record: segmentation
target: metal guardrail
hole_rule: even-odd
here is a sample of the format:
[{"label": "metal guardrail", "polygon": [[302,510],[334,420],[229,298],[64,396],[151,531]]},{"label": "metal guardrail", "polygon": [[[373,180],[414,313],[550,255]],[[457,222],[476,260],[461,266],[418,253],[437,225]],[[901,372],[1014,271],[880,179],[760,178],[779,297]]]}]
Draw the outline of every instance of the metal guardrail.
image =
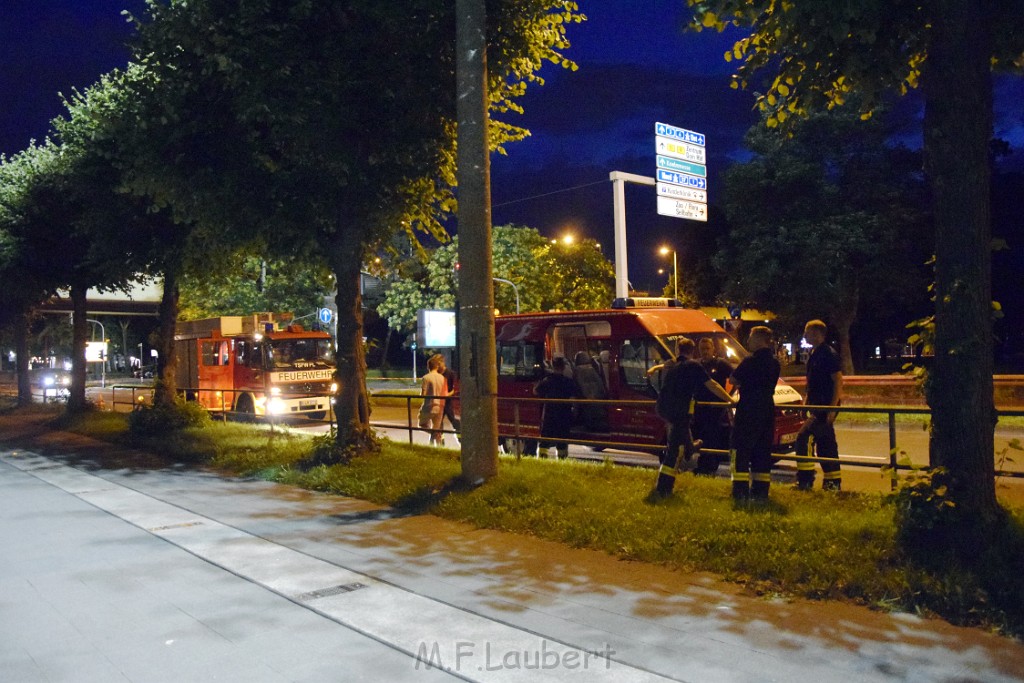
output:
[{"label": "metal guardrail", "polygon": [[[921,468],[900,463],[896,434],[896,416],[900,414],[931,415],[930,408],[826,406],[795,404],[786,408],[795,410],[846,413],[884,414],[888,417],[889,454],[885,463],[871,456],[840,456],[840,462],[850,465],[888,469],[892,474],[892,489],[896,488],[899,470],[913,471]],[[516,457],[522,457],[521,445],[523,441],[541,440],[539,436],[523,433],[519,416],[519,405],[526,403],[566,403],[578,405],[613,405],[617,406],[636,405],[648,406],[653,410],[656,401],[647,400],[551,399],[498,397],[498,401],[513,402],[513,432],[499,433],[499,438],[514,439]],[[595,447],[652,452],[652,444],[544,437],[545,442],[572,444]],[[419,395],[383,393],[374,393],[373,398],[404,399],[406,404],[408,440],[413,444],[413,435],[418,431],[440,431],[445,434],[456,434],[455,430],[426,430],[414,425],[412,417],[412,402],[424,398]],[[797,455],[793,453],[773,453],[773,458],[780,460],[823,462],[826,458]],[[998,417],[1024,417],[1024,410],[997,409]],[[995,472],[996,476],[1015,478],[1024,478],[1024,472],[999,470]],[[717,407],[729,407],[725,402],[697,402],[698,406]],[[727,456],[729,451],[709,448],[703,452]],[[435,397],[441,400],[455,400],[459,396],[449,397]],[[371,426],[394,426],[370,422]]]},{"label": "metal guardrail", "polygon": [[[906,407],[881,407],[825,406],[794,404],[785,408],[794,410],[845,413],[880,414],[887,416],[889,453],[884,463],[874,456],[840,456],[840,461],[845,464],[889,470],[892,474],[892,487],[896,488],[898,471],[912,471],[920,468],[899,462],[896,422],[897,415],[931,415],[930,408]],[[522,446],[525,441],[540,441],[540,436],[525,433],[519,410],[520,404],[537,403],[567,403],[576,405],[645,406],[654,409],[655,401],[647,399],[635,400],[557,399],[498,397],[498,401],[513,403],[513,430],[499,433],[499,438],[513,440],[515,457],[522,457]],[[379,392],[370,394],[372,398],[398,399],[405,402],[408,443],[413,443],[416,432],[438,431],[444,434],[459,434],[455,429],[432,430],[421,428],[414,419],[413,402],[424,400],[420,394]],[[150,403],[152,392],[152,386],[124,385],[112,385],[112,407],[130,405],[133,410]],[[591,447],[650,452],[658,450],[658,446],[646,443],[543,437],[546,442],[573,444]],[[242,390],[219,390],[223,409],[217,412],[226,420],[228,416],[257,416],[232,410],[226,396],[246,392]],[[824,458],[797,455],[793,453],[774,453],[772,457],[778,460],[823,462]],[[998,417],[1024,417],[1024,410],[997,409]],[[1024,472],[999,470],[994,473],[999,477],[1024,478]],[[273,429],[278,418],[286,415],[271,415],[262,417]],[[334,430],[334,410],[328,409],[325,422]],[[715,402],[697,402],[699,406],[726,407],[730,404]],[[704,452],[725,456],[729,454],[727,450],[706,448]],[[131,392],[130,400],[118,400],[118,390]],[[370,421],[369,426],[394,428],[394,424]],[[186,395],[204,390],[192,388],[179,388],[178,392]],[[460,396],[434,397],[441,401],[460,400]],[[302,394],[301,396],[330,398],[330,394]],[[286,398],[299,396],[281,395]]]}]

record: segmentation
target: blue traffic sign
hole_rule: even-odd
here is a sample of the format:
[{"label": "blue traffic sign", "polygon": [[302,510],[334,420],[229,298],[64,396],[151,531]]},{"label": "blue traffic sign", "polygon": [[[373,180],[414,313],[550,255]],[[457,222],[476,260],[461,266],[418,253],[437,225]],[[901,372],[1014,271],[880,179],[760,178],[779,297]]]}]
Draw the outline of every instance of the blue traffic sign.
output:
[{"label": "blue traffic sign", "polygon": [[669,183],[686,187],[690,187],[705,190],[707,189],[707,182],[706,178],[696,176],[663,169],[657,169],[657,181]]},{"label": "blue traffic sign", "polygon": [[322,324],[330,324],[333,318],[333,311],[329,308],[324,307],[319,309],[318,314],[318,321]]},{"label": "blue traffic sign", "polygon": [[699,133],[667,124],[656,122],[656,127],[655,131],[657,136],[661,136],[678,139],[688,143],[705,146],[705,138],[704,134]]}]

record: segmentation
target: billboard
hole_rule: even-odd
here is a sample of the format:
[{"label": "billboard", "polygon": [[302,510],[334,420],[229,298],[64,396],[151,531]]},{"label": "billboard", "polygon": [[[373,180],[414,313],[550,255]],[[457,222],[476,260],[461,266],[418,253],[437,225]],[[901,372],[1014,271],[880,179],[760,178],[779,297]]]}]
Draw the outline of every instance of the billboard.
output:
[{"label": "billboard", "polygon": [[456,315],[454,311],[446,310],[434,310],[420,309],[417,315],[417,339],[419,347],[432,349],[447,348],[453,348],[457,347],[456,322]]}]

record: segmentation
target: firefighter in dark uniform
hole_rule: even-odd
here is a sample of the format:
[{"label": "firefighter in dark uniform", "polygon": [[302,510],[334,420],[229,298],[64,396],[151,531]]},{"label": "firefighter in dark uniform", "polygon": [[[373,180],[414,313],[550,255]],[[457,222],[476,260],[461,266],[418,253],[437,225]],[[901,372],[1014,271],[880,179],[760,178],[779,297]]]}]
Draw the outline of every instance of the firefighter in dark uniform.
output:
[{"label": "firefighter in dark uniform", "polygon": [[[728,451],[730,430],[728,409],[724,407],[703,406],[696,405],[693,417],[693,436],[703,442],[703,449],[699,455],[695,474],[713,475],[717,471],[721,455],[709,453],[705,449]],[[703,337],[698,343],[699,361],[711,379],[724,388],[733,371],[733,366],[726,360],[717,356],[715,342],[711,337]],[[704,387],[700,387],[695,398],[699,402],[721,402],[720,398]]]},{"label": "firefighter in dark uniform", "polygon": [[724,389],[710,378],[702,365],[693,359],[696,349],[694,342],[682,336],[676,342],[676,360],[665,364],[662,385],[656,407],[658,413],[668,424],[667,446],[662,456],[656,492],[664,496],[671,495],[677,474],[680,448],[686,461],[690,460],[694,452],[699,451],[702,442],[693,440],[691,429],[692,416],[694,412],[695,397],[698,391],[704,390],[716,400],[732,403],[732,399]]},{"label": "firefighter in dark uniform", "polygon": [[[558,459],[566,459],[568,455],[568,440],[571,434],[572,418],[572,404],[567,402],[557,403],[543,403],[540,431],[540,456],[545,456],[550,446],[554,445]],[[533,391],[535,396],[545,399],[570,399],[578,397],[579,393],[575,382],[565,375],[566,363],[564,357],[555,357],[552,361],[552,371],[538,382]]]},{"label": "firefighter in dark uniform", "polygon": [[[806,393],[805,405],[840,406],[842,386],[841,363],[836,352],[825,342],[827,331],[826,324],[819,320],[812,320],[805,325],[804,338],[813,348],[808,358],[806,368]],[[824,459],[820,462],[823,473],[823,490],[841,490],[841,475],[838,449],[834,426],[837,412],[812,411],[799,432],[795,447],[797,456],[817,457]],[[815,478],[815,460],[797,460],[797,488],[801,490],[812,490]]]},{"label": "firefighter in dark uniform", "polygon": [[730,451],[733,498],[740,501],[748,499],[767,500],[770,486],[771,450],[774,439],[774,426],[775,416],[774,395],[781,368],[773,350],[772,333],[768,327],[756,326],[751,331],[747,346],[752,353],[740,363],[731,376],[731,383],[739,389],[740,395],[736,411]]}]

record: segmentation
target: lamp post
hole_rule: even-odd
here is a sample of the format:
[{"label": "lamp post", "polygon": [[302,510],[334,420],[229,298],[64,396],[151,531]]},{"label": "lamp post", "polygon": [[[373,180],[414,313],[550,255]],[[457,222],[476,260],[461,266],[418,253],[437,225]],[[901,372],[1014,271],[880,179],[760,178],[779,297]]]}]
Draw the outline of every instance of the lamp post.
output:
[{"label": "lamp post", "polygon": [[516,306],[516,313],[519,314],[520,312],[520,302],[518,288],[516,284],[509,280],[501,278],[493,277],[492,276],[492,280],[503,283],[507,284],[513,287],[514,291]]},{"label": "lamp post", "polygon": [[677,254],[675,250],[667,247],[660,247],[659,254],[666,255],[671,252],[673,265],[673,284],[674,298],[678,300],[678,282],[677,259]]}]

